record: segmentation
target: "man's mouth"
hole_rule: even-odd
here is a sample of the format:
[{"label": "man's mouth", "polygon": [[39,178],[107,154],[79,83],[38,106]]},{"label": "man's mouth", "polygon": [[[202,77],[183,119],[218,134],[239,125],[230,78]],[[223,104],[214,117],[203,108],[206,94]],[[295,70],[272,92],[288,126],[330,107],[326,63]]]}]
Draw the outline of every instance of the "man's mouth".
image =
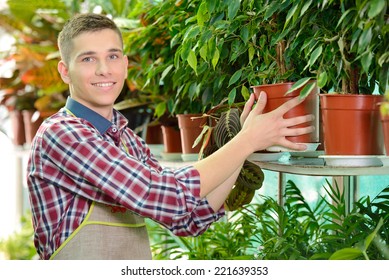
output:
[{"label": "man's mouth", "polygon": [[92,83],[93,86],[102,87],[109,87],[114,85],[116,83],[112,82],[107,82],[103,83]]}]

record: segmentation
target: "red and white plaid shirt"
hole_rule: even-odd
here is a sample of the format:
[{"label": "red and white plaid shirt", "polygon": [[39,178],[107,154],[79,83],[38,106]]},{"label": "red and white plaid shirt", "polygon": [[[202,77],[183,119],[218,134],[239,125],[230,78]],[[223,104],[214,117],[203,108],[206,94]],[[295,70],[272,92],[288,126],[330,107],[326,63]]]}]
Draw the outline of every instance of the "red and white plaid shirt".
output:
[{"label": "red and white plaid shirt", "polygon": [[34,240],[37,251],[42,259],[49,259],[54,252],[81,224],[88,212],[92,201],[124,207],[138,214],[152,219],[164,225],[175,234],[183,236],[200,234],[206,230],[210,224],[224,215],[224,209],[214,212],[206,200],[200,198],[200,179],[198,171],[191,166],[175,169],[162,168],[152,154],[143,140],[127,127],[128,120],[118,112],[114,110],[112,123],[95,112],[68,97],[66,106],[42,124],[33,142],[27,170],[27,179],[35,233]]}]

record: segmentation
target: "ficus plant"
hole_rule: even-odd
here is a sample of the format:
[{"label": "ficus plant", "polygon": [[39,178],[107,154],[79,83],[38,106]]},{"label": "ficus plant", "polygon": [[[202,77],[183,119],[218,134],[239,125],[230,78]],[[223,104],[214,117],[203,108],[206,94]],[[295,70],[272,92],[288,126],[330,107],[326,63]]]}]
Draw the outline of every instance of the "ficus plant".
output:
[{"label": "ficus plant", "polygon": [[377,88],[379,94],[384,94],[388,86],[389,52],[388,29],[388,4],[386,0],[363,1],[350,0],[336,1],[332,0],[328,1],[289,1],[288,21],[285,22],[285,29],[295,30],[294,35],[295,46],[307,57],[305,66],[317,82],[323,92],[329,92],[361,94],[373,94]]}]

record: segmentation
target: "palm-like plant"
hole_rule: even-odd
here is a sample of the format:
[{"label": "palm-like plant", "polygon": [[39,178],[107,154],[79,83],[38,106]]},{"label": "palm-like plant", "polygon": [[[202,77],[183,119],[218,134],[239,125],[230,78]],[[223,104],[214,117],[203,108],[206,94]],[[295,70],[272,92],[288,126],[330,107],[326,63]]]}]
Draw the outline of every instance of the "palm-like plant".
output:
[{"label": "palm-like plant", "polygon": [[202,236],[186,238],[173,236],[164,229],[154,223],[149,229],[152,240],[157,236],[162,239],[153,244],[154,257],[163,259],[176,258],[219,259],[255,259],[276,260],[301,259],[389,259],[389,219],[388,215],[389,203],[387,199],[389,194],[389,186],[384,189],[374,198],[364,197],[357,201],[350,213],[346,213],[344,193],[340,191],[337,185],[333,186],[328,182],[326,188],[327,196],[321,198],[315,206],[310,206],[298,188],[292,181],[288,181],[285,190],[285,203],[282,207],[271,197],[262,197],[263,203],[246,205],[234,212],[227,218],[213,224]]}]

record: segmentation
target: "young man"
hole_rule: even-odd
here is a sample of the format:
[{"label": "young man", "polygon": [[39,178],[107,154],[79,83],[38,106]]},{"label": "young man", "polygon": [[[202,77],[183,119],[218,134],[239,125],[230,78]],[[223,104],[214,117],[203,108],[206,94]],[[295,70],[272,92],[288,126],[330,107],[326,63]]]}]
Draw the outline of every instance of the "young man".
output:
[{"label": "young man", "polygon": [[58,39],[62,59],[57,66],[63,80],[69,87],[70,94],[65,107],[42,124],[33,142],[28,167],[28,183],[35,235],[35,245],[41,259],[151,259],[147,234],[142,217],[148,217],[160,223],[177,235],[199,235],[224,214],[223,204],[237,177],[244,160],[252,153],[272,145],[279,145],[300,151],[306,146],[288,141],[285,137],[312,132],[313,127],[289,128],[295,125],[312,121],[312,115],[284,120],[283,115],[291,108],[302,101],[295,98],[271,113],[261,114],[266,102],[266,93],[262,93],[254,108],[254,95],[249,98],[241,117],[242,129],[234,139],[210,156],[189,166],[172,170],[161,167],[143,140],[135,135],[127,126],[127,120],[112,107],[120,93],[127,74],[127,58],[123,53],[123,44],[121,34],[116,25],[105,16],[93,14],[82,14],[74,17],[66,23]]}]

